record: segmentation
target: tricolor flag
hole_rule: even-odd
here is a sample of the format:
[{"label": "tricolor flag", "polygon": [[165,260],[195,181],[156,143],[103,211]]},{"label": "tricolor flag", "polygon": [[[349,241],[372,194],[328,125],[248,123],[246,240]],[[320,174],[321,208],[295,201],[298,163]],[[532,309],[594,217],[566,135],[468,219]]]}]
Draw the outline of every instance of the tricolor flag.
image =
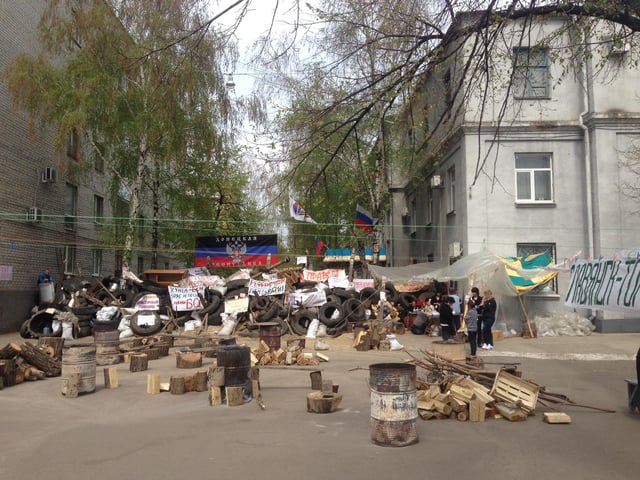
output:
[{"label": "tricolor flag", "polygon": [[371,233],[377,221],[370,213],[359,205],[357,205],[355,222],[355,226],[367,232],[367,233]]},{"label": "tricolor flag", "polygon": [[290,197],[290,216],[296,220],[310,223],[317,224],[305,211],[300,204]]}]

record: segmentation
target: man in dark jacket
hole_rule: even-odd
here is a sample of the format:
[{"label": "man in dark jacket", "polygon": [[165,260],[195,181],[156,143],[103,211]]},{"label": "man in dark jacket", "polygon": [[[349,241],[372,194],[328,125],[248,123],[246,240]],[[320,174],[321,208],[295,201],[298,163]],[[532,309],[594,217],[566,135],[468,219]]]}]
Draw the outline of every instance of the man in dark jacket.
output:
[{"label": "man in dark jacket", "polygon": [[448,296],[444,296],[439,310],[440,316],[440,323],[442,335],[443,340],[446,341],[453,338],[455,335],[455,328],[453,311],[452,306],[454,302],[453,298]]}]

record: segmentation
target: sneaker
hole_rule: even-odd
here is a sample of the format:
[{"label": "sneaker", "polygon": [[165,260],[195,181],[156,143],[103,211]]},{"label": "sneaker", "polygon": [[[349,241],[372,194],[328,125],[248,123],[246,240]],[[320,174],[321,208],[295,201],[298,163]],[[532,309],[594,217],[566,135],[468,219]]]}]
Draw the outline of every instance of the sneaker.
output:
[{"label": "sneaker", "polygon": [[495,349],[494,348],[494,346],[492,345],[487,345],[486,349],[491,350]]},{"label": "sneaker", "polygon": [[485,343],[483,343],[480,348],[485,349],[489,348],[487,347],[489,346]]}]

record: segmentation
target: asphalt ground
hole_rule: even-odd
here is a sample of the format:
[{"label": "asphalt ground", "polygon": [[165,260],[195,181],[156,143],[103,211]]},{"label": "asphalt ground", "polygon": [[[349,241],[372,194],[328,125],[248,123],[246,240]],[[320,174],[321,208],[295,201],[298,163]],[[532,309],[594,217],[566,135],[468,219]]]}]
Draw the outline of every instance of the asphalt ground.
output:
[{"label": "asphalt ground", "polygon": [[[331,379],[344,397],[336,412],[325,414],[308,413],[305,399],[310,390],[309,370],[288,367],[260,369],[260,380],[264,409],[254,400],[239,406],[210,406],[207,392],[150,395],[146,393],[147,373],[159,373],[162,382],[168,382],[171,375],[191,372],[176,368],[174,355],[149,362],[149,371],[130,373],[127,364],[117,365],[120,385],[118,389],[104,389],[102,367],[97,367],[95,392],[68,399],[61,394],[62,380],[58,377],[18,385],[0,390],[0,478],[68,479],[170,479],[200,477],[222,479],[369,479],[376,478],[437,479],[637,479],[639,469],[640,415],[628,413],[626,378],[635,377],[635,356],[640,344],[640,334],[594,334],[582,337],[507,338],[496,343],[496,350],[478,352],[487,365],[498,367],[503,363],[515,363],[523,375],[551,392],[564,394],[576,403],[598,408],[554,406],[572,417],[572,424],[544,424],[542,413],[551,409],[539,405],[535,415],[522,422],[491,419],[481,423],[417,419],[418,444],[402,447],[378,446],[371,441],[369,365],[401,362],[432,349],[434,338],[409,334],[396,336],[405,350],[359,352],[352,348],[353,336],[348,334],[326,340],[331,349],[324,352],[330,359],[320,365],[324,379]],[[0,335],[0,347],[9,342],[25,342],[16,334]],[[237,342],[254,347],[258,340],[238,337]],[[216,360],[205,358],[203,369]],[[615,410],[607,414],[597,409]]]}]

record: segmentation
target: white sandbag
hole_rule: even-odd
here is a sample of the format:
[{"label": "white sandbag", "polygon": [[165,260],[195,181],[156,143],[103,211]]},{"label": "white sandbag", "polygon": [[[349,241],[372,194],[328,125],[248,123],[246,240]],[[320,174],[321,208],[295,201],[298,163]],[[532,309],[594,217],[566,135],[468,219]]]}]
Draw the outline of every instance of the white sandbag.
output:
[{"label": "white sandbag", "polygon": [[321,322],[317,319],[313,319],[310,323],[308,329],[307,328],[306,338],[312,339],[316,338],[320,323]]},{"label": "white sandbag", "polygon": [[238,322],[236,314],[229,314],[221,313],[223,328],[217,333],[220,335],[231,335],[234,329]]},{"label": "white sandbag", "polygon": [[386,334],[386,339],[390,341],[390,350],[393,351],[400,350],[404,349],[404,346],[397,341],[395,334],[388,334],[387,336]]}]

